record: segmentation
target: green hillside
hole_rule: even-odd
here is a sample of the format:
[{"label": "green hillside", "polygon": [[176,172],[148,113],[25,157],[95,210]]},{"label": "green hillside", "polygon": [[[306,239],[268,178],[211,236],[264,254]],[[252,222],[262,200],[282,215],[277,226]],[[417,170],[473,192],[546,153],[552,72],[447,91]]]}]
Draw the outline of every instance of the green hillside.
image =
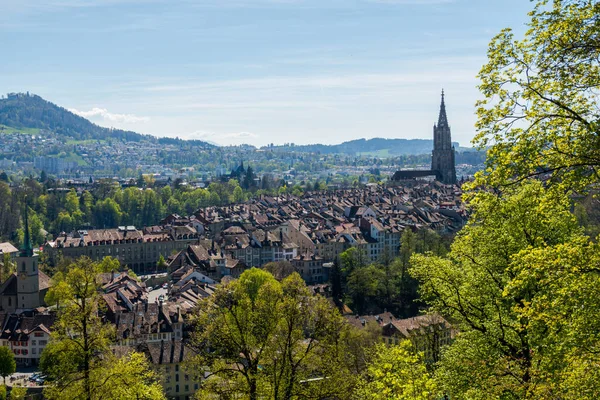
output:
[{"label": "green hillside", "polygon": [[[165,138],[159,138],[130,131],[101,127],[80,116],[73,113],[64,108],[47,101],[39,96],[27,93],[9,93],[6,97],[0,98],[0,126],[5,126],[5,133],[18,132],[33,134],[37,134],[40,129],[47,130],[75,141],[117,139],[136,142],[147,141],[168,144],[183,142],[179,139]],[[197,140],[186,141],[186,144],[212,149],[213,145]]]}]

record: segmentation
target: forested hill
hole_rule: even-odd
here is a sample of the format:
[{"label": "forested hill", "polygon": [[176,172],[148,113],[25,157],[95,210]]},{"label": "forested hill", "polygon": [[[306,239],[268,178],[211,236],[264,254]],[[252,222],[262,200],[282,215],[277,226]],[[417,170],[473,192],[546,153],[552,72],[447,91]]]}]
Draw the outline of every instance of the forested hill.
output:
[{"label": "forested hill", "polygon": [[[339,153],[359,155],[361,154],[377,156],[408,155],[415,155],[432,153],[433,145],[433,140],[425,139],[396,139],[374,138],[372,139],[359,139],[345,142],[335,145],[314,144],[310,145],[300,145],[288,144],[281,146],[273,146],[268,148],[275,150],[305,152],[328,154]],[[464,148],[459,148],[458,142],[453,143],[457,150],[471,150]]]},{"label": "forested hill", "polygon": [[[19,93],[10,93],[4,98],[0,98],[0,124],[19,129],[33,128],[47,130],[59,135],[68,137],[78,140],[92,139],[97,140],[112,138],[135,142],[146,141],[173,144],[181,140],[170,138],[159,138],[130,131],[101,127],[80,116],[79,116],[36,95]],[[208,143],[200,141],[186,141],[187,144],[197,145],[205,147],[214,147]]]}]

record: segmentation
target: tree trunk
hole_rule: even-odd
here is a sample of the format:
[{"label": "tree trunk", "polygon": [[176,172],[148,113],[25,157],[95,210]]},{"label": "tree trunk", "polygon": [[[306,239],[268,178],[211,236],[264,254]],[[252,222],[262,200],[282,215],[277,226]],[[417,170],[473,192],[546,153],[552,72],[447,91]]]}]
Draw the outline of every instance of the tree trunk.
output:
[{"label": "tree trunk", "polygon": [[83,343],[84,357],[84,385],[85,395],[87,400],[92,400],[92,397],[90,383],[90,360],[88,336],[88,328],[87,324],[88,322],[86,312],[86,300],[84,297],[82,300],[83,317],[82,318],[83,337],[84,345]]}]

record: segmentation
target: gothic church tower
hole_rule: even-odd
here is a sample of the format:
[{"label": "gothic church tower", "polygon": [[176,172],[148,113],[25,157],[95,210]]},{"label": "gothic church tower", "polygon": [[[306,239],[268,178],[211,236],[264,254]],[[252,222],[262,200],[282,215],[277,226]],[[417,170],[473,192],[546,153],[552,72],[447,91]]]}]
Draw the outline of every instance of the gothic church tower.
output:
[{"label": "gothic church tower", "polygon": [[440,112],[437,125],[434,124],[433,130],[434,134],[434,148],[432,154],[432,165],[431,169],[435,172],[438,180],[446,184],[454,184],[458,181],[456,180],[455,159],[455,150],[452,144],[451,135],[451,131],[447,119],[444,98],[444,93],[442,89]]},{"label": "gothic church tower", "polygon": [[29,232],[27,210],[26,206],[24,217],[24,243],[20,253],[16,260],[17,292],[16,309],[32,309],[41,306],[39,282],[38,259],[38,255],[34,254]]}]

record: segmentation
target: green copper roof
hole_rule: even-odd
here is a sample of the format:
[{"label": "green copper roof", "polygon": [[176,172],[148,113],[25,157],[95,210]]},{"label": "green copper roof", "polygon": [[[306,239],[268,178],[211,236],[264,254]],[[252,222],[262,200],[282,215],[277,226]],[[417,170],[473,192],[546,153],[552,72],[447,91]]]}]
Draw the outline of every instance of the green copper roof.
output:
[{"label": "green copper roof", "polygon": [[30,236],[28,222],[28,208],[26,205],[24,216],[24,236],[23,245],[20,253],[21,257],[33,257],[33,248]]}]

